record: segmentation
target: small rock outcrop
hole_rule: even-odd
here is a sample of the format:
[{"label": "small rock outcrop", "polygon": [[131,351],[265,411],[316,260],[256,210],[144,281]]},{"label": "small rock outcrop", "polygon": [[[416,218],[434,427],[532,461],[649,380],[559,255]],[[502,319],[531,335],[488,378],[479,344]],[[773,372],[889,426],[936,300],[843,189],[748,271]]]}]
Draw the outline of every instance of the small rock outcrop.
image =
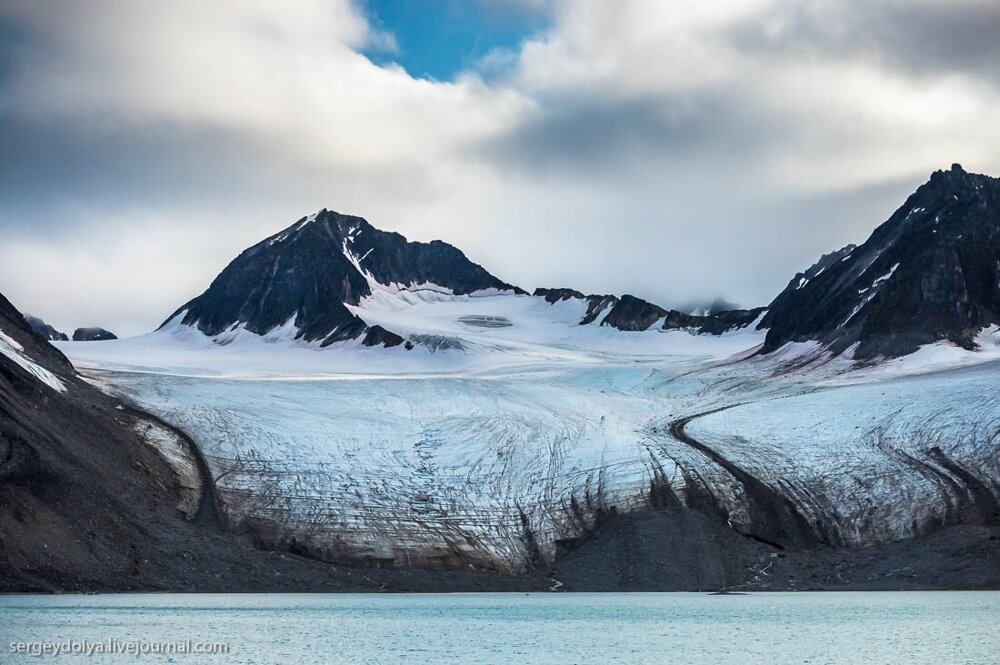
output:
[{"label": "small rock outcrop", "polygon": [[105,341],[118,339],[115,334],[105,329],[98,327],[88,327],[84,328],[79,328],[74,331],[72,338],[73,341]]}]

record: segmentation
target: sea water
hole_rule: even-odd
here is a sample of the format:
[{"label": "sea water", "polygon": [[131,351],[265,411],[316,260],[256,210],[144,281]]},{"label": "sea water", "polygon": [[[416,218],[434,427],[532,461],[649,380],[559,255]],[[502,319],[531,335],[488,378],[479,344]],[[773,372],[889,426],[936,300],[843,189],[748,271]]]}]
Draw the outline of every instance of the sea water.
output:
[{"label": "sea water", "polygon": [[0,663],[114,663],[118,662],[227,663],[560,663],[986,663],[1000,663],[1000,592],[813,592],[716,595],[690,593],[594,594],[145,594],[74,596],[0,595]]}]

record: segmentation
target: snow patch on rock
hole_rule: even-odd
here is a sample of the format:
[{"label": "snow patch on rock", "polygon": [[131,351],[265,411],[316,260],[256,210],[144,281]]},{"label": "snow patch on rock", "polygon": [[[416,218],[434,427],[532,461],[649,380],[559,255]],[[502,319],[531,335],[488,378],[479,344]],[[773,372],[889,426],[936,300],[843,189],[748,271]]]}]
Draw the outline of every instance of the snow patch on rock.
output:
[{"label": "snow patch on rock", "polygon": [[39,365],[27,356],[22,345],[0,330],[0,353],[11,360],[47,386],[61,393],[65,393],[67,389],[64,383],[50,371]]}]

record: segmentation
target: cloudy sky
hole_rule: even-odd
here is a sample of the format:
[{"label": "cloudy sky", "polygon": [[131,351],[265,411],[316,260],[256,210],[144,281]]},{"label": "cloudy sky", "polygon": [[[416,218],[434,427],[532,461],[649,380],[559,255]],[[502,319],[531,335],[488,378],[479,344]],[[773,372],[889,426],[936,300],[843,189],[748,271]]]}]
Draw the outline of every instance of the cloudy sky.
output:
[{"label": "cloudy sky", "polygon": [[722,295],[745,306],[764,304],[797,272],[825,252],[866,238],[932,171],[960,161],[967,170],[1000,175],[1000,4],[994,0],[702,0],[698,2],[561,0],[281,0],[96,0],[85,2],[3,0],[0,17],[0,293],[63,329],[98,324],[129,335],[150,329],[209,282],[243,248],[322,207],[355,214],[416,240],[445,239],[501,278],[525,286],[569,286],[589,292],[631,292],[669,307]]}]

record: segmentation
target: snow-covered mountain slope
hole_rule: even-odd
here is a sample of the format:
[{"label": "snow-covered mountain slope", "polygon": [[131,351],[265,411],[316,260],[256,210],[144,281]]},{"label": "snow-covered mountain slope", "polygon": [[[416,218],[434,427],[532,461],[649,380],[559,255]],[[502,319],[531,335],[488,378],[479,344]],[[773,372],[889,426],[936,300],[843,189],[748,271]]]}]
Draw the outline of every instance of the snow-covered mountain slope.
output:
[{"label": "snow-covered mountain slope", "polygon": [[451,295],[433,291],[375,291],[347,309],[370,326],[383,326],[416,343],[413,348],[366,348],[356,340],[324,348],[302,341],[291,328],[260,336],[239,328],[214,340],[175,320],[153,335],[95,345],[60,344],[83,371],[190,434],[208,458],[222,512],[233,529],[252,529],[260,541],[330,559],[406,567],[473,567],[517,571],[548,561],[611,513],[675,503],[718,513],[740,532],[779,545],[872,544],[922,532],[943,521],[997,519],[988,511],[998,494],[998,470],[982,461],[1000,451],[995,428],[1000,419],[1000,375],[988,360],[1000,357],[995,334],[981,336],[985,351],[969,352],[944,342],[921,351],[938,357],[935,374],[906,364],[856,370],[849,359],[819,355],[815,344],[791,345],[771,356],[756,356],[765,335],[749,327],[719,336],[657,330],[629,333],[579,322],[590,307],[586,299],[555,300],[521,295]]},{"label": "snow-covered mountain slope", "polygon": [[65,379],[74,375],[73,367],[64,356],[45,342],[44,338],[34,331],[32,324],[0,293],[0,365],[6,374],[11,372],[12,366],[25,373],[29,379],[29,383],[33,381],[59,393],[66,393]]},{"label": "snow-covered mountain slope", "polygon": [[279,328],[295,329],[294,338],[326,345],[366,335],[367,344],[397,345],[401,340],[383,330],[373,331],[347,309],[375,291],[396,291],[420,288],[455,294],[521,292],[518,288],[502,282],[471,261],[457,248],[437,240],[430,243],[408,242],[403,236],[375,229],[366,220],[323,209],[244,251],[215,279],[206,292],[181,307],[169,320],[183,312],[182,322],[212,336],[240,328],[262,335]]},{"label": "snow-covered mountain slope", "polygon": [[525,295],[451,295],[432,290],[398,291],[377,291],[347,310],[370,325],[395,330],[413,347],[368,348],[359,340],[342,341],[325,347],[299,338],[296,326],[288,324],[260,336],[241,327],[210,337],[183,323],[184,311],[154,333],[84,348],[77,344],[59,344],[80,367],[159,373],[166,367],[173,373],[247,378],[302,374],[310,375],[371,374],[432,374],[488,371],[520,367],[538,362],[601,363],[605,357],[642,357],[649,355],[686,359],[693,357],[721,360],[763,342],[764,333],[744,329],[724,336],[695,335],[685,331],[652,331],[627,335],[607,326],[577,325],[588,304],[573,299],[549,305],[544,299]]},{"label": "snow-covered mountain slope", "polygon": [[949,171],[937,171],[864,243],[824,257],[814,268],[795,276],[784,291],[771,303],[760,327],[769,329],[764,352],[774,351],[790,341],[817,340],[838,353],[850,349],[856,359],[902,356],[923,345],[944,339],[971,349],[975,336],[986,326],[1000,324],[1000,179],[966,172],[957,164]]}]

